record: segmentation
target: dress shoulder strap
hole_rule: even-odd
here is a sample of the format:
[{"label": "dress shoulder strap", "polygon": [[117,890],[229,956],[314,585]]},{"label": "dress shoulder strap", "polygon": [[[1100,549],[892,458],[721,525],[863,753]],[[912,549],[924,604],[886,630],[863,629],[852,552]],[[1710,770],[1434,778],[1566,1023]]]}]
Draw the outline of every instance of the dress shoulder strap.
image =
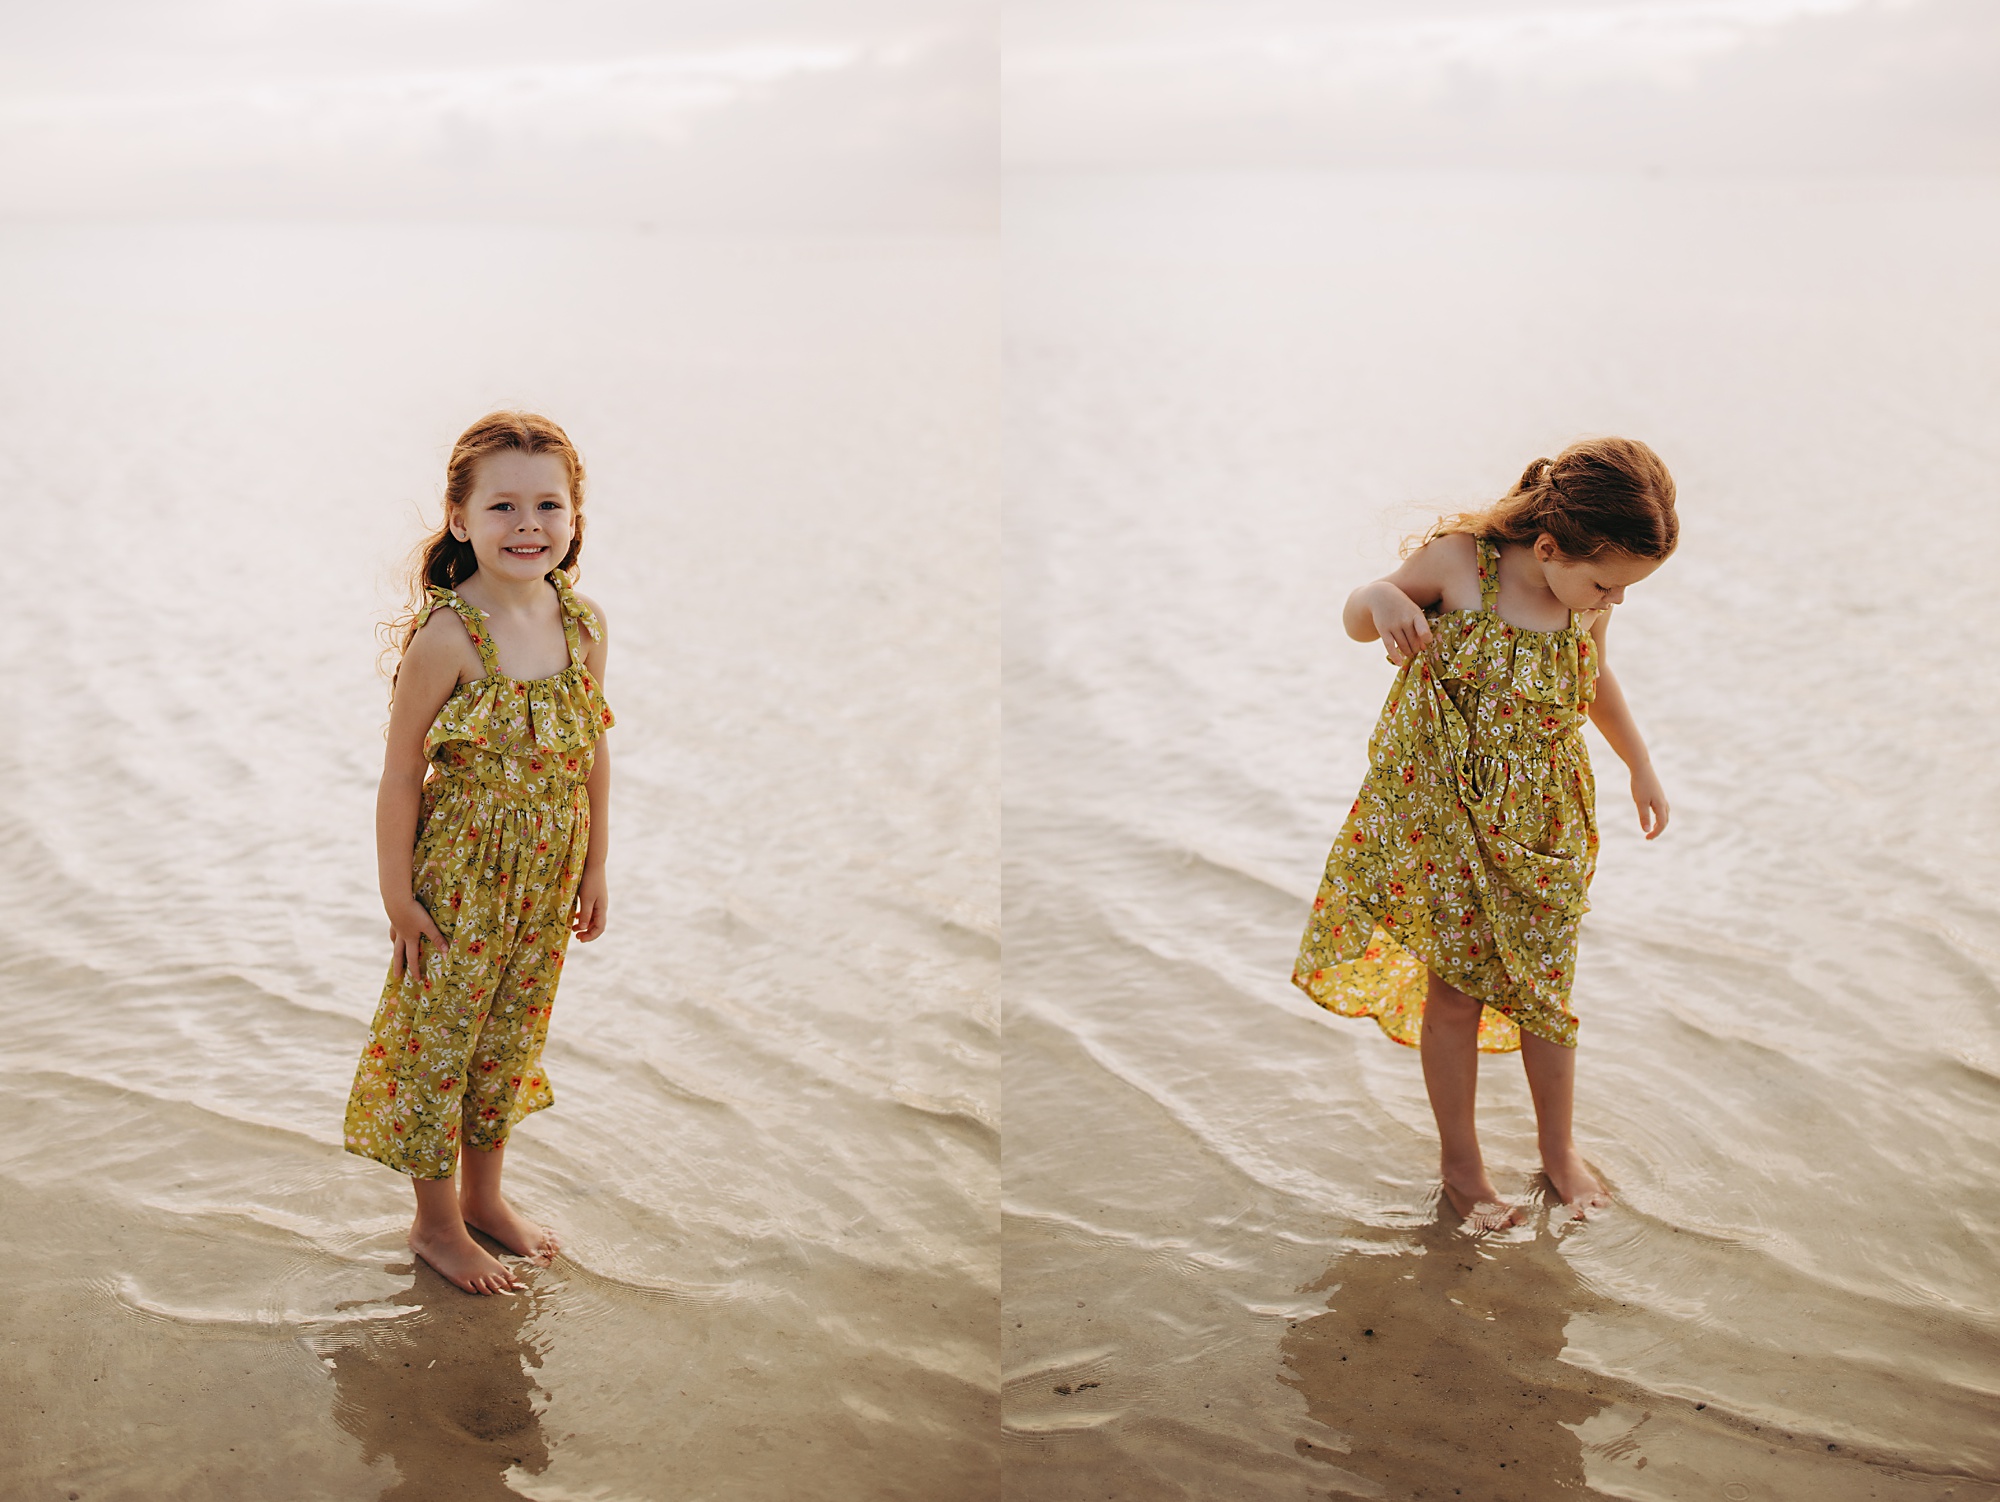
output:
[{"label": "dress shoulder strap", "polygon": [[586,652],[579,631],[579,625],[594,637],[601,634],[597,619],[588,606],[576,594],[567,575],[561,569],[551,571],[547,577],[559,596],[566,640],[572,665],[580,667],[584,665]]},{"label": "dress shoulder strap", "polygon": [[471,640],[477,651],[486,675],[497,678],[501,676],[496,652],[483,612],[462,599],[455,591],[438,586],[430,586],[428,590],[429,600],[419,613],[416,623],[420,628],[437,608],[449,608],[459,615]]},{"label": "dress shoulder strap", "polygon": [[1476,538],[1478,577],[1482,610],[1489,612],[1494,610],[1499,584],[1499,549],[1490,539]]}]

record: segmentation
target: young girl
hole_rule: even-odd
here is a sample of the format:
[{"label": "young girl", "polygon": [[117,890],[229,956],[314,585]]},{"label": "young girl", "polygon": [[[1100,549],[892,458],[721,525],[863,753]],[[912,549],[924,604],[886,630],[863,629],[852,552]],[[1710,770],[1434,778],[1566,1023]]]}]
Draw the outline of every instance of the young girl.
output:
[{"label": "young girl", "polygon": [[516,1122],[553,1102],[541,1055],[569,935],[588,943],[605,930],[610,761],[602,739],[614,719],[601,694],[607,642],[602,610],[571,588],[583,537],[583,465],[557,425],[533,414],[494,412],[460,436],[448,460],[444,526],[423,548],[396,676],[376,818],[380,888],[391,927],[391,968],[346,1109],[345,1146],[412,1177],[417,1204],[409,1244],[440,1273],[470,1293],[506,1292],[526,1286],[467,1233],[472,1226],[518,1254],[546,1264],[560,1247],[555,1234],[516,1213],[499,1189],[506,1141]]},{"label": "young girl", "polygon": [[1454,1212],[1484,1231],[1518,1222],[1484,1169],[1474,1127],[1477,1052],[1521,1051],[1535,1108],[1542,1165],[1557,1195],[1576,1216],[1609,1200],[1570,1136],[1577,1020],[1568,1009],[1578,931],[1598,850],[1592,774],[1580,727],[1586,713],[1626,765],[1642,831],[1649,840],[1665,830],[1669,806],[1604,650],[1611,610],[1673,552],[1678,535],[1673,478],[1646,444],[1618,438],[1582,442],[1530,465],[1512,491],[1488,509],[1440,520],[1396,572],[1352,592],[1342,622],[1354,640],[1381,640],[1398,673],[1370,743],[1369,772],[1328,860],[1293,979],[1315,1002],[1343,1016],[1372,1016],[1393,1040],[1417,1047],[1440,1138],[1443,1190]]}]

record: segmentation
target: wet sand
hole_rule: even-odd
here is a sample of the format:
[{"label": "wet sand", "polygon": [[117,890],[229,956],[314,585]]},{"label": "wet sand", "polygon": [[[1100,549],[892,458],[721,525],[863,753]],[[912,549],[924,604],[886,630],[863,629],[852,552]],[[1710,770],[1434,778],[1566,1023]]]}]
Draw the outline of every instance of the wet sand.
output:
[{"label": "wet sand", "polygon": [[[997,1492],[998,879],[994,301],[991,246],[951,241],[680,243],[636,231],[193,226],[7,230],[0,238],[0,469],[14,544],[0,563],[7,721],[0,729],[0,893],[15,916],[0,939],[0,1187],[13,1307],[0,1372],[0,1494],[82,1498],[992,1496]],[[473,1300],[411,1259],[405,1181],[340,1149],[341,1109],[387,962],[371,835],[385,705],[374,634],[460,427],[501,402],[538,406],[567,424],[592,472],[582,585],[611,615],[614,790],[610,931],[571,952],[546,1058],[557,1104],[519,1127],[509,1151],[508,1192],[563,1231],[567,1253],[517,1300]]]},{"label": "wet sand", "polygon": [[[1004,1345],[1008,1496],[1024,1499],[1400,1497],[2000,1498],[2000,1225],[1990,1144],[2000,1126],[2000,787],[1990,749],[2000,731],[1978,655],[1995,630],[2000,303],[1983,268],[2000,248],[2000,201],[1991,184],[1280,175],[1024,178],[1010,186]],[[1392,670],[1338,625],[1347,590],[1391,566],[1398,537],[1502,491],[1528,460],[1586,432],[1633,433],[1658,448],[1681,483],[1682,550],[1617,613],[1609,649],[1674,804],[1666,838],[1642,842],[1615,758],[1592,733],[1604,847],[1579,961],[1578,1140],[1620,1197],[1589,1224],[1469,1240],[1436,1212],[1435,1139],[1415,1053],[1307,1003],[1286,981],[1328,846],[1353,795]],[[1482,1064],[1481,1136],[1503,1191],[1534,1193],[1533,1110],[1515,1057]]]}]

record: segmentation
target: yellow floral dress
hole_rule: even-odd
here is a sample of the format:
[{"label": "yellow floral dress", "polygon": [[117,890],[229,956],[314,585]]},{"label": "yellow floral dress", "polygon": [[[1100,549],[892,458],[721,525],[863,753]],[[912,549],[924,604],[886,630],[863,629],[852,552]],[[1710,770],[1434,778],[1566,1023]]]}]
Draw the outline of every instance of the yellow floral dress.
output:
[{"label": "yellow floral dress", "polygon": [[1594,640],[1576,615],[1559,631],[1535,632],[1510,626],[1493,611],[1498,584],[1498,548],[1482,538],[1477,544],[1481,608],[1434,616],[1430,644],[1399,670],[1371,740],[1368,774],[1328,859],[1292,980],[1315,1001],[1341,1016],[1372,1016],[1397,1043],[1418,1045],[1428,971],[1483,1003],[1478,1047],[1490,1053],[1519,1049],[1519,1028],[1563,1046],[1575,1046],[1577,1021],[1568,1008],[1578,933],[1598,850],[1592,771],[1581,731],[1596,685]]},{"label": "yellow floral dress", "polygon": [[419,627],[440,607],[458,612],[486,670],[482,678],[459,686],[443,704],[425,740],[432,771],[425,781],[413,858],[413,889],[447,942],[443,954],[425,943],[423,973],[388,978],[353,1083],[345,1118],[345,1147],[419,1179],[451,1177],[461,1142],[486,1150],[503,1143],[517,1121],[554,1101],[541,1058],[589,839],[587,786],[598,737],[615,722],[589,669],[579,628],[598,634],[595,619],[559,570],[548,577],[560,598],[570,664],[552,677],[523,682],[502,676],[483,613],[451,591],[432,587]]}]

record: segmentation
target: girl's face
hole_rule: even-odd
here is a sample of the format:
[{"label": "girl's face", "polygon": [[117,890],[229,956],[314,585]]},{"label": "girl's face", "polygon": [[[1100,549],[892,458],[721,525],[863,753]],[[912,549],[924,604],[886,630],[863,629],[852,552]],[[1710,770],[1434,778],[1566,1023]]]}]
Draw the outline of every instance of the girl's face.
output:
[{"label": "girl's face", "polygon": [[1608,552],[1588,560],[1572,560],[1560,552],[1553,537],[1545,533],[1538,538],[1532,551],[1542,566],[1550,590],[1566,608],[1576,611],[1597,610],[1622,603],[1627,588],[1648,578],[1665,560],[1637,558],[1621,552]]},{"label": "girl's face", "polygon": [[479,571],[500,579],[532,582],[543,577],[566,557],[575,526],[567,469],[560,455],[507,450],[482,457],[475,468],[472,494],[450,521],[453,535],[473,546]]}]

